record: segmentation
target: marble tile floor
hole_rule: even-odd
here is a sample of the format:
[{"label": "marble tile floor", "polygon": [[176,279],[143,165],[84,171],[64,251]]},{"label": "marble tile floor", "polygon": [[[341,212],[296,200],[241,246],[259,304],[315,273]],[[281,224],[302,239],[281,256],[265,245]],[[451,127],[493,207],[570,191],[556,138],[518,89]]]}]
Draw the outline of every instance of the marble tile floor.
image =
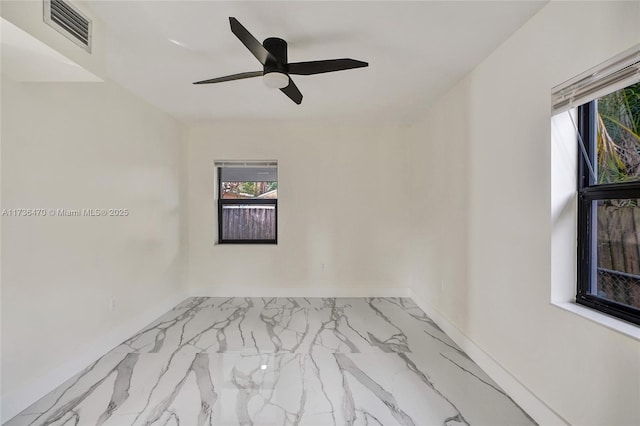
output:
[{"label": "marble tile floor", "polygon": [[410,298],[189,298],[12,419],[4,425],[252,425],[531,425],[536,423],[466,355]]}]

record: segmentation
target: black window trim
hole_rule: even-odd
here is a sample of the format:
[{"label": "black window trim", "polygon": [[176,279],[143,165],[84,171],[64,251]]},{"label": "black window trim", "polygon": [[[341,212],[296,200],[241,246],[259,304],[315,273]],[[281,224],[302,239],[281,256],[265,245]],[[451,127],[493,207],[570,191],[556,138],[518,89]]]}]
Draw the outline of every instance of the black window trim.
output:
[{"label": "black window trim", "polygon": [[[278,233],[278,214],[277,199],[222,199],[222,193],[223,191],[222,186],[221,171],[222,167],[217,167],[218,193],[218,244],[268,244],[277,245]],[[222,234],[222,211],[224,205],[273,205],[275,208],[275,239],[223,239]]]},{"label": "black window trim", "polygon": [[[613,199],[640,198],[640,181],[615,184],[604,184],[598,185],[591,176],[580,147],[578,147],[578,240],[577,244],[578,254],[577,288],[576,303],[592,308],[604,313],[640,326],[640,310],[623,304],[599,297],[591,291],[595,284],[597,262],[593,248],[597,245],[597,234],[595,218],[595,201]],[[582,137],[589,160],[594,170],[598,170],[594,161],[594,155],[596,151],[596,123],[597,99],[578,107],[578,130]]]}]

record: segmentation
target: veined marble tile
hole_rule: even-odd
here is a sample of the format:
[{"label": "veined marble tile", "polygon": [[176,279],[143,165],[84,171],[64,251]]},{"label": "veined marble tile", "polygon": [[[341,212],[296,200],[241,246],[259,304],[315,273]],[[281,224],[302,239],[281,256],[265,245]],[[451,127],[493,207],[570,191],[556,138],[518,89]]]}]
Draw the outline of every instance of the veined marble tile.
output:
[{"label": "veined marble tile", "polygon": [[193,298],[186,301],[122,344],[123,348],[133,352],[152,353],[171,351],[183,346],[193,346],[201,351],[214,352],[276,353],[283,352],[306,353],[320,347],[335,352],[353,353],[385,351],[410,351],[406,337],[400,326],[415,325],[436,331],[440,330],[408,299],[380,298],[371,299],[357,298],[271,298]]},{"label": "veined marble tile", "polygon": [[11,420],[5,425],[428,425],[530,425],[535,423],[409,299],[393,298],[273,298],[190,298],[172,310]]}]

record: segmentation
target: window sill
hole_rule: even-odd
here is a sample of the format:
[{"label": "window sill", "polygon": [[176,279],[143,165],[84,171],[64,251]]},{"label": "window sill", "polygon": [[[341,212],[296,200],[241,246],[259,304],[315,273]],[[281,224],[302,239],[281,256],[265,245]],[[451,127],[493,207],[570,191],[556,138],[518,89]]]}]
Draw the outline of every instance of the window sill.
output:
[{"label": "window sill", "polygon": [[226,241],[218,241],[213,244],[216,245],[227,245],[231,246],[236,245],[251,245],[270,246],[268,245],[275,246],[278,244],[276,241],[262,241],[240,240],[228,240]]},{"label": "window sill", "polygon": [[610,316],[588,308],[573,302],[551,302],[552,305],[564,310],[571,312],[598,324],[636,340],[640,342],[640,328],[634,325]]}]

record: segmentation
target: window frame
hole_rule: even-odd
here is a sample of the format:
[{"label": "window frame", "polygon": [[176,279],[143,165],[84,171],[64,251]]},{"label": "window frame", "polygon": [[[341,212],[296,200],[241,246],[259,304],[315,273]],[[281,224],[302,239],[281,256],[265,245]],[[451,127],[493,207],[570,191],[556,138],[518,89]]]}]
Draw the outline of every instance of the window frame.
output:
[{"label": "window frame", "polygon": [[[277,245],[278,235],[278,206],[277,199],[226,199],[222,198],[223,191],[222,184],[222,172],[223,166],[216,166],[217,170],[217,185],[218,197],[217,201],[218,207],[217,211],[218,219],[218,244],[268,244]],[[274,221],[275,231],[273,239],[223,239],[223,222],[222,218],[224,205],[273,205],[275,209],[275,216]]]},{"label": "window frame", "polygon": [[[627,199],[640,198],[640,181],[611,184],[597,184],[592,178],[580,146],[578,146],[578,194],[577,247],[578,251],[577,256],[578,262],[576,303],[577,303],[640,326],[640,310],[630,306],[597,296],[592,290],[596,286],[595,278],[597,274],[597,223],[596,202],[602,200]],[[593,170],[597,170],[597,165],[595,161],[597,134],[596,114],[597,110],[597,100],[593,100],[578,107],[578,131],[582,137],[585,149]]]}]

